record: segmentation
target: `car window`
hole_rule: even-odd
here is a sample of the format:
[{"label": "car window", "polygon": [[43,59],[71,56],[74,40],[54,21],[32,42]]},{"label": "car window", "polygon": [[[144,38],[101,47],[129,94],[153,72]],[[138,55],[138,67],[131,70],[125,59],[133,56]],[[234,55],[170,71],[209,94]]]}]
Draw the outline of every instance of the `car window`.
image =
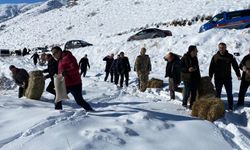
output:
[{"label": "car window", "polygon": [[243,16],[242,13],[243,12],[232,12],[234,13],[229,13],[227,14],[227,18],[228,20],[236,18],[239,18]]},{"label": "car window", "polygon": [[220,14],[216,15],[216,16],[212,18],[212,22],[218,22],[222,20],[223,18],[223,14]]}]

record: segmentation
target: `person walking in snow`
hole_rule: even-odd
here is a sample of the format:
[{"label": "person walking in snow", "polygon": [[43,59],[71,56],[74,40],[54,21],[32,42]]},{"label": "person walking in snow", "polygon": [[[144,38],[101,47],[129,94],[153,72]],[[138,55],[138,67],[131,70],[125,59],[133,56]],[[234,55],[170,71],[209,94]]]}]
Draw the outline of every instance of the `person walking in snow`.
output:
[{"label": "person walking in snow", "polygon": [[250,47],[249,49],[249,54],[248,54],[245,56],[244,57],[240,63],[239,68],[243,71],[242,74],[241,82],[240,87],[238,99],[237,105],[238,107],[243,106],[244,106],[244,99],[248,88],[250,84]]},{"label": "person walking in snow", "polygon": [[131,69],[128,57],[126,57],[124,56],[124,52],[120,52],[120,58],[118,60],[118,72],[120,76],[120,85],[121,89],[123,86],[124,78],[125,76],[125,85],[128,86],[129,77],[129,73],[131,70]]},{"label": "person walking in snow", "polygon": [[88,66],[90,70],[90,68],[89,61],[87,57],[87,54],[84,54],[86,55],[82,58],[81,59],[79,62],[79,65],[81,72],[80,74],[82,75],[82,73],[84,78],[86,76],[87,68]]},{"label": "person walking in snow", "polygon": [[134,71],[136,71],[138,76],[139,82],[139,87],[140,91],[144,92],[146,90],[149,76],[149,74],[151,70],[151,63],[150,58],[147,54],[146,56],[146,48],[142,47],[144,48],[141,48],[140,55],[138,56],[137,57],[135,61],[134,67]]},{"label": "person walking in snow", "polygon": [[189,96],[191,95],[189,108],[192,109],[192,106],[195,100],[199,82],[201,77],[200,72],[198,60],[197,55],[198,51],[196,46],[192,45],[190,45],[188,49],[188,51],[181,59],[181,78],[184,83],[184,92],[183,97],[182,106],[187,107],[187,104]]},{"label": "person walking in snow", "polygon": [[106,61],[105,71],[106,73],[104,80],[104,81],[108,81],[107,80],[110,73],[111,78],[111,82],[113,82],[113,73],[112,75],[110,71],[111,67],[112,64],[114,60],[113,56],[114,58],[114,54],[110,54],[112,55],[109,55],[103,58],[103,61]]},{"label": "person walking in snow", "polygon": [[118,64],[119,58],[120,60],[120,56],[118,53],[117,57],[113,62],[111,66],[111,71],[109,71],[113,74],[114,78],[114,82],[116,86],[117,85],[119,80]]},{"label": "person walking in snow", "polygon": [[229,53],[226,49],[226,44],[224,43],[219,43],[218,46],[219,50],[212,58],[209,68],[209,75],[211,79],[214,75],[214,80],[216,91],[216,97],[220,98],[223,85],[224,85],[227,93],[228,103],[228,108],[229,110],[233,110],[233,104],[232,85],[231,66],[232,66],[239,80],[240,80],[241,76],[237,61],[236,60],[233,55]]},{"label": "person walking in snow", "polygon": [[[83,108],[87,111],[94,111],[90,105],[83,99],[82,94],[82,86],[81,77],[79,71],[79,67],[76,59],[72,54],[70,51],[62,51],[62,49],[60,47],[56,46],[57,47],[53,47],[52,50],[51,50],[54,57],[58,62],[58,74],[62,74],[64,76],[67,93],[71,93],[73,96],[77,104]],[[62,109],[62,101],[56,103],[56,108],[58,109]]]},{"label": "person walking in snow", "polygon": [[18,97],[19,98],[23,97],[24,95],[25,90],[28,86],[29,75],[27,71],[26,70],[22,68],[18,68],[13,65],[11,65],[10,64],[9,69],[12,73],[12,77],[13,77],[15,83],[19,86]]},{"label": "person walking in snow", "polygon": [[39,59],[39,56],[37,52],[36,52],[30,57],[33,58],[33,62],[36,67],[36,65]]},{"label": "person walking in snow", "polygon": [[[48,73],[48,74],[44,76],[45,80],[49,78],[51,79],[51,80],[46,89],[46,91],[54,95],[56,95],[54,83],[54,75],[58,73],[58,64],[56,60],[55,60],[51,54],[46,54],[46,56],[45,57],[48,62],[47,70],[46,68],[45,70],[44,68],[43,73]],[[55,109],[57,109],[57,107],[56,107],[57,105],[55,105]]]},{"label": "person walking in snow", "polygon": [[175,91],[177,90],[178,86],[179,85],[181,81],[180,77],[181,67],[181,63],[180,59],[178,55],[171,52],[169,52],[164,58],[167,63],[166,68],[165,77],[169,77],[169,85],[170,97],[171,99],[175,99]]}]

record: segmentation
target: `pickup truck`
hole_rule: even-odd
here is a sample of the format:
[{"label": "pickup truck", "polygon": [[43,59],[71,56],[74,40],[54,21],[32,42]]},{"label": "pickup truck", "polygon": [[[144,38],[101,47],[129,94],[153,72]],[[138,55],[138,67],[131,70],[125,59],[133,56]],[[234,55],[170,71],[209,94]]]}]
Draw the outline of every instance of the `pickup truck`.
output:
[{"label": "pickup truck", "polygon": [[214,28],[234,29],[240,29],[249,28],[250,26],[250,9],[244,9],[246,10],[242,10],[227,12],[223,12],[216,15],[210,20],[208,22],[201,26],[199,31],[200,33],[211,29]]}]

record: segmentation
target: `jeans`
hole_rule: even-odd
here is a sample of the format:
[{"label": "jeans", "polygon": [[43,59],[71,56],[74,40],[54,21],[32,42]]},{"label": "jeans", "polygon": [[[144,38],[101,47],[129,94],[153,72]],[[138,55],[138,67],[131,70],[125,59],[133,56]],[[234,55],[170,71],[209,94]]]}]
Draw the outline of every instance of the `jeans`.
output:
[{"label": "jeans", "polygon": [[221,93],[223,85],[224,85],[226,90],[228,102],[228,109],[231,110],[233,109],[233,102],[232,87],[232,80],[231,80],[215,79],[216,96],[216,97],[221,98]]},{"label": "jeans", "polygon": [[110,73],[111,78],[111,82],[113,82],[113,73],[106,71],[106,75],[105,76],[104,81],[108,81],[107,80]]},{"label": "jeans", "polygon": [[185,106],[187,106],[187,102],[190,95],[191,93],[190,103],[190,107],[191,109],[194,101],[195,101],[196,97],[196,95],[198,87],[198,83],[193,81],[194,82],[184,82],[184,92],[183,101],[182,105]]},{"label": "jeans", "polygon": [[[82,84],[77,85],[68,87],[66,87],[67,91],[67,93],[71,93],[73,96],[77,104],[83,108],[87,111],[93,111],[92,107],[83,99],[82,94]],[[57,110],[57,108],[59,109],[61,108],[62,110],[62,103],[61,101],[55,104],[56,108]]]},{"label": "jeans", "polygon": [[120,87],[123,87],[124,77],[125,75],[125,83],[127,87],[128,85],[129,77],[129,73],[127,72],[125,73],[121,73],[120,76]]},{"label": "jeans", "polygon": [[240,106],[244,106],[244,101],[245,95],[250,84],[250,82],[246,81],[243,79],[241,81],[239,93],[237,105]]}]

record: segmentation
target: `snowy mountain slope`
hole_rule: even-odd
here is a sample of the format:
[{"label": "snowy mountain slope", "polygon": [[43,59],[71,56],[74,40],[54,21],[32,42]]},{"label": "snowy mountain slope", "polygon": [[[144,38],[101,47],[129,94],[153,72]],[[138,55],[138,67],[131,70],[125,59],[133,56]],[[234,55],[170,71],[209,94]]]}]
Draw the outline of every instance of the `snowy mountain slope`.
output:
[{"label": "snowy mountain slope", "polygon": [[4,4],[0,5],[0,23],[13,18],[17,16],[22,13],[23,13],[29,10],[34,8],[35,7],[39,6],[40,2],[39,4]]},{"label": "snowy mountain slope", "polygon": [[[36,15],[32,16],[27,12],[19,17],[11,20],[5,23],[8,27],[5,31],[1,31],[1,39],[0,47],[17,48],[25,46],[29,47],[34,45],[39,46],[52,44],[62,44],[71,39],[82,39],[91,40],[91,38],[102,41],[102,37],[123,31],[127,31],[132,28],[145,26],[147,24],[171,21],[175,19],[188,18],[190,19],[198,15],[213,15],[221,11],[242,9],[248,7],[249,3],[247,0],[235,1],[232,0],[228,1],[216,1],[196,0],[192,3],[188,0],[181,1],[161,0],[153,3],[149,0],[136,1],[130,0],[111,1],[101,0],[95,1],[86,0],[78,2],[80,4],[69,8],[64,7],[47,13],[42,13],[38,16]],[[19,40],[19,37],[22,37],[26,40]],[[31,32],[34,34],[29,34]]]},{"label": "snowy mountain slope", "polygon": [[[141,47],[146,47],[152,62],[152,71],[149,78],[156,77],[164,80],[166,86],[168,81],[164,76],[166,62],[162,58],[169,50],[181,55],[186,52],[189,45],[194,43],[198,48],[198,57],[202,76],[208,75],[208,67],[212,56],[217,50],[217,43],[222,42],[227,43],[229,52],[239,52],[240,56],[236,57],[239,62],[248,51],[250,39],[250,29],[238,30],[212,30],[202,33],[197,33],[202,22],[197,22],[191,26],[177,27],[172,26],[168,27],[161,25],[160,28],[172,30],[172,37],[130,42],[126,41],[129,36],[134,34],[131,29],[137,29],[157,23],[170,21],[183,18],[190,19],[198,15],[213,15],[221,11],[249,8],[249,2],[245,0],[209,0],[180,1],[174,0],[161,0],[154,2],[147,0],[134,1],[130,0],[101,0],[95,1],[83,0],[73,7],[62,7],[45,12],[40,11],[47,7],[48,2],[44,4],[5,22],[6,28],[0,32],[0,47],[13,49],[26,47],[31,48],[33,47],[58,44],[62,46],[67,40],[76,39],[82,39],[94,44],[94,46],[71,50],[79,61],[84,54],[88,54],[91,68],[87,74],[87,78],[83,78],[83,96],[98,112],[86,114],[75,103],[71,95],[69,100],[63,102],[64,111],[54,111],[53,96],[45,91],[42,96],[42,101],[32,101],[26,98],[16,99],[17,88],[12,80],[8,68],[10,64],[25,68],[29,71],[44,68],[43,66],[34,67],[29,55],[22,57],[12,57],[0,58],[0,74],[7,78],[5,84],[6,90],[0,90],[0,132],[0,149],[47,149],[51,150],[64,149],[88,150],[111,149],[131,150],[136,149],[150,150],[154,149],[167,150],[191,149],[195,150],[226,149],[248,150],[250,146],[250,112],[249,107],[240,108],[232,112],[226,112],[225,116],[213,123],[190,117],[191,111],[184,109],[181,105],[182,94],[178,92],[176,100],[170,101],[168,86],[162,89],[149,89],[144,93],[138,92],[136,74],[131,70],[130,75],[129,87],[120,89],[109,82],[103,82],[104,74],[104,66],[103,57],[111,53],[117,54],[123,50],[128,57],[133,70],[134,61]],[[233,87],[234,99],[236,103],[240,83],[233,74]],[[245,99],[248,106],[250,103],[249,91]],[[223,91],[222,99],[227,106],[225,91]],[[130,31],[119,36],[123,31]]]}]

